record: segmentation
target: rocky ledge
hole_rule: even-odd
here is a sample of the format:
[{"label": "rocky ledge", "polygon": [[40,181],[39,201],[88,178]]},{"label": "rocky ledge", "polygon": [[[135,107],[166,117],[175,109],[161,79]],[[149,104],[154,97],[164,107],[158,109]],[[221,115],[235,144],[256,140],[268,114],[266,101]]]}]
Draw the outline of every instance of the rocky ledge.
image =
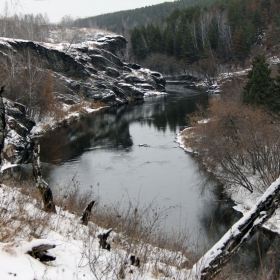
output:
[{"label": "rocky ledge", "polygon": [[115,106],[127,103],[131,100],[142,99],[146,93],[150,95],[153,92],[165,91],[165,80],[160,73],[151,71],[143,68],[139,65],[124,62],[124,55],[127,42],[124,37],[117,35],[108,35],[97,39],[84,42],[77,44],[66,43],[54,44],[4,38],[0,38],[0,57],[15,54],[24,56],[28,52],[33,61],[38,61],[44,68],[52,70],[53,76],[58,80],[61,85],[60,90],[56,94],[59,100],[67,104],[74,104],[80,102],[80,97],[90,101],[100,101],[110,106]]},{"label": "rocky ledge", "polygon": [[[4,146],[1,154],[2,166],[9,167],[10,165],[23,163],[29,160],[33,147],[33,142],[30,136],[30,132],[33,127],[35,123],[26,113],[25,106],[19,103],[13,102],[3,97],[3,102],[5,110],[4,135]],[[2,114],[3,109],[2,107],[1,112]]]},{"label": "rocky ledge", "polygon": [[[15,58],[14,61],[21,59],[28,54],[28,59],[39,68],[51,70],[52,75],[59,86],[54,92],[58,100],[62,103],[70,105],[76,104],[82,101],[99,101],[109,106],[117,106],[125,104],[132,100],[143,99],[145,95],[149,96],[161,92],[165,92],[165,80],[160,73],[151,71],[143,68],[138,64],[128,63],[124,62],[124,55],[127,42],[124,37],[117,35],[106,35],[95,39],[91,39],[77,44],[67,43],[52,44],[7,38],[0,38],[0,59],[11,58]],[[33,147],[33,142],[30,136],[30,132],[35,123],[26,113],[26,108],[17,102],[13,102],[5,98],[3,102],[5,109],[5,128],[4,133],[5,139],[1,157],[2,161],[2,166],[8,167],[14,164],[19,164],[28,161]],[[4,108],[0,108],[1,114]],[[9,96],[8,92],[5,96]]]}]

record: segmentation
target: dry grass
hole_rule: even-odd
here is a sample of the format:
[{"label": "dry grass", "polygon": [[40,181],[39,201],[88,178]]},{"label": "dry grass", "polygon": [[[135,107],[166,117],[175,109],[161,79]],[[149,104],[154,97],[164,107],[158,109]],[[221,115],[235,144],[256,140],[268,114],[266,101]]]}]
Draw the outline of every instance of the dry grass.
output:
[{"label": "dry grass", "polygon": [[[182,232],[177,235],[172,235],[165,233],[161,228],[160,223],[169,209],[160,210],[152,206],[153,202],[146,207],[133,208],[131,203],[127,206],[120,202],[112,205],[99,205],[98,200],[93,208],[90,221],[103,228],[113,228],[114,232],[111,241],[114,247],[125,250],[128,254],[132,253],[137,255],[143,264],[151,259],[155,259],[159,262],[163,262],[168,266],[177,266],[178,268],[189,267],[190,263],[185,260],[188,253],[187,234]],[[16,210],[13,214],[15,218],[9,219],[1,219],[1,241],[12,241],[17,237],[22,235],[22,231],[25,232],[24,236],[29,237],[42,238],[44,233],[49,227],[52,215],[42,211],[43,207],[39,191],[34,186],[34,182],[30,181],[26,182],[14,181],[9,180],[4,182],[15,190],[20,192],[26,196],[18,197],[9,203],[17,205]],[[56,206],[59,206],[58,214],[61,211],[67,211],[80,217],[83,211],[90,201],[94,198],[92,193],[80,193],[80,183],[73,177],[64,187],[60,187],[53,193]],[[28,203],[35,205],[38,209],[31,219],[25,208]],[[160,257],[157,257],[157,252],[163,251],[159,248],[166,249],[166,252],[162,253]],[[1,209],[0,215],[6,216],[5,210]],[[158,248],[156,253],[152,244]],[[92,230],[93,237],[96,231]],[[14,225],[13,226],[13,221],[17,221]],[[12,232],[19,233],[13,235]],[[171,256],[169,250],[173,252]]]},{"label": "dry grass", "polygon": [[[181,279],[180,274],[182,269],[189,269],[197,261],[199,256],[190,250],[195,249],[195,245],[190,244],[186,231],[176,234],[168,234],[163,231],[160,226],[161,219],[168,209],[155,215],[156,208],[152,206],[154,202],[143,208],[139,206],[137,209],[131,205],[125,205],[121,202],[110,205],[101,205],[97,202],[92,211],[91,221],[104,228],[113,228],[114,232],[109,240],[113,249],[118,248],[127,251],[127,256],[132,253],[141,259],[141,264],[148,262],[152,262],[152,273],[155,278],[169,277],[174,275],[174,267],[179,275],[176,279]],[[57,218],[55,220],[53,215],[40,210],[44,208],[40,200],[40,192],[34,187],[34,182],[6,181],[4,183],[10,186],[15,195],[5,208],[0,205],[0,242],[11,242],[20,237],[29,240],[33,238],[44,238],[46,231],[50,229],[50,224],[59,223],[60,219],[61,211],[65,210],[80,216],[87,204],[94,199],[94,194],[90,193],[80,193],[80,183],[73,177],[65,186],[54,192],[55,202],[59,209]],[[222,270],[222,272],[215,278],[219,280],[226,279],[248,279],[261,280],[268,279],[267,276],[271,274],[274,278],[269,279],[278,279],[279,273],[275,270],[264,268],[260,276],[255,271],[246,271],[244,268],[245,264],[237,264],[232,262]],[[92,247],[91,243],[96,237],[97,228],[93,223],[89,223],[88,230],[88,235],[85,235],[85,244]],[[123,256],[122,264],[118,268],[114,267],[108,267],[109,270],[116,271],[120,280],[126,274],[125,269],[126,257]],[[89,256],[92,269],[99,261],[100,256]],[[30,217],[28,212],[28,204],[36,205],[36,209]],[[16,191],[20,191],[24,196],[18,195]],[[189,262],[185,257],[188,256]],[[65,234],[68,232],[59,232]],[[160,250],[162,248],[167,250]]]},{"label": "dry grass", "polygon": [[[12,200],[7,203],[0,205],[0,229],[1,227],[0,236],[0,242],[11,242],[18,238],[24,237],[28,240],[32,239],[32,237],[36,238],[40,238],[46,230],[51,218],[49,214],[41,210],[43,206],[39,199],[41,194],[35,189],[29,187],[25,184],[11,182],[12,188],[13,193]],[[29,207],[30,203],[36,207],[33,212],[32,217],[30,216]],[[19,191],[20,192],[25,195],[20,195]]]}]

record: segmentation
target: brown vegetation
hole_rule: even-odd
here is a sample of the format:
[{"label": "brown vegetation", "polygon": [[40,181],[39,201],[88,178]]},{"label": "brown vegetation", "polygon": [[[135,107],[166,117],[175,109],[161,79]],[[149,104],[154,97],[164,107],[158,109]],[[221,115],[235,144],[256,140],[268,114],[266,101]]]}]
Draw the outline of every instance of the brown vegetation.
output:
[{"label": "brown vegetation", "polygon": [[[208,169],[215,174],[220,181],[225,184],[242,186],[251,192],[257,190],[261,192],[279,177],[280,171],[279,161],[280,159],[280,141],[279,118],[260,108],[251,107],[243,104],[239,96],[240,88],[239,83],[232,83],[231,92],[226,94],[220,98],[214,98],[210,100],[209,107],[204,115],[199,114],[195,114],[190,117],[190,123],[193,128],[186,138],[186,145],[191,147],[200,155]],[[203,118],[208,118],[207,123],[199,121]]]}]

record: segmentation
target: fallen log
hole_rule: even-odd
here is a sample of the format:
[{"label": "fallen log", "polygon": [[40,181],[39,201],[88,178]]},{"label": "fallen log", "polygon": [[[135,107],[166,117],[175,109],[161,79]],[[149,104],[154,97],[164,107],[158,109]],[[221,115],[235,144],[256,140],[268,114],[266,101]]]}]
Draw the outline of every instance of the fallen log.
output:
[{"label": "fallen log", "polygon": [[50,249],[52,249],[56,247],[56,245],[51,242],[50,242],[47,240],[41,239],[37,239],[39,240],[34,240],[30,242],[27,246],[26,253],[33,257],[33,258],[38,259],[43,262],[56,260],[56,257],[47,251]]},{"label": "fallen log", "polygon": [[248,212],[237,222],[233,225],[223,237],[199,260],[190,271],[190,279],[206,280],[213,279],[221,270],[226,264],[240,249],[260,228],[274,213],[277,208],[278,208],[280,200],[280,176],[266,191],[261,197],[255,206]]},{"label": "fallen log", "polygon": [[40,162],[40,155],[39,157],[40,151],[40,145],[36,142],[34,147],[33,154],[33,174],[36,182],[36,186],[39,190],[44,204],[44,210],[48,212],[51,212],[56,213],[55,205],[53,199],[52,191],[47,183],[42,177],[41,167]]}]

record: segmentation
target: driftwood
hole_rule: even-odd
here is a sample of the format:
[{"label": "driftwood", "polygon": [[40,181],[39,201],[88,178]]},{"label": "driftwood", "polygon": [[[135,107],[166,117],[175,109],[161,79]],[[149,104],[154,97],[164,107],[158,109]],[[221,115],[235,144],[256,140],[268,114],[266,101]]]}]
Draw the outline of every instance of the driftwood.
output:
[{"label": "driftwood", "polygon": [[81,224],[86,225],[88,225],[88,223],[91,213],[92,208],[95,202],[96,201],[91,201],[93,202],[90,202],[83,212],[81,219],[80,217]]},{"label": "driftwood", "polygon": [[42,175],[40,163],[40,155],[39,157],[40,151],[40,145],[37,143],[35,143],[33,154],[33,174],[36,182],[36,186],[39,190],[41,194],[43,200],[44,206],[44,210],[48,212],[51,212],[56,213],[55,204],[54,204],[52,192],[48,184],[43,180]]},{"label": "driftwood", "polygon": [[111,246],[109,245],[111,244],[107,243],[107,237],[108,239],[110,232],[111,234],[112,229],[110,229],[104,233],[100,234],[97,236],[99,240],[100,247],[102,247],[102,248],[107,250],[110,251]]},{"label": "driftwood", "polygon": [[48,250],[56,247],[56,245],[52,244],[46,244],[43,242],[42,244],[34,246],[33,245],[30,251],[29,249],[26,253],[33,257],[33,258],[38,259],[43,262],[50,261],[52,261],[56,259],[56,257],[49,253]]},{"label": "driftwood", "polygon": [[277,208],[278,208],[280,200],[280,176],[266,191],[259,200],[255,206],[236,223],[231,228],[197,263],[193,267],[191,271],[190,279],[208,280],[214,278],[221,270],[221,269],[239,250],[260,228],[274,213]]}]

